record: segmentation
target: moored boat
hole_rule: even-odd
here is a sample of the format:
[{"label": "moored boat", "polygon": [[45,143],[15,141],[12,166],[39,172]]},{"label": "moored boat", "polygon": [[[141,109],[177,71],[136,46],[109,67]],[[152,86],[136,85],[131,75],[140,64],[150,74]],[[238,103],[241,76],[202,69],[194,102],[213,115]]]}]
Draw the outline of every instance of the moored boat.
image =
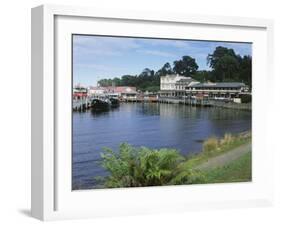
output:
[{"label": "moored boat", "polygon": [[111,107],[114,108],[119,107],[120,103],[118,99],[116,98],[111,98],[109,99],[111,103]]},{"label": "moored boat", "polygon": [[108,101],[97,99],[93,99],[95,100],[92,100],[91,106],[92,111],[105,111],[109,110],[111,104],[110,101]]}]

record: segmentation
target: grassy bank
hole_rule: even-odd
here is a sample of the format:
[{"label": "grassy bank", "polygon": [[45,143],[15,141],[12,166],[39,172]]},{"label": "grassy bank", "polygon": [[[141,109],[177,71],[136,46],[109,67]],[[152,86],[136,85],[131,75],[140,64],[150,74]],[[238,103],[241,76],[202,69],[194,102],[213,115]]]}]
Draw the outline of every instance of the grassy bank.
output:
[{"label": "grassy bank", "polygon": [[242,133],[235,135],[229,134],[225,134],[223,138],[220,139],[216,137],[211,137],[203,142],[203,145],[202,150],[199,154],[193,155],[188,156],[187,159],[186,163],[187,167],[193,168],[208,160],[209,159],[223,154],[234,149],[235,148],[247,143],[251,142],[251,133],[247,132],[246,133]]},{"label": "grassy bank", "polygon": [[252,177],[252,166],[251,168],[252,163],[251,152],[248,152],[242,156],[238,159],[225,166],[216,168],[205,172],[202,172],[205,179],[206,180],[202,183],[217,183],[236,182],[242,182],[251,181]]},{"label": "grassy bank", "polygon": [[230,162],[226,160],[226,164],[222,167],[215,167],[208,169],[201,170],[197,167],[205,162],[220,156],[228,157],[227,152],[232,152],[236,149],[251,142],[251,133],[242,133],[237,135],[227,134],[222,138],[211,137],[203,142],[202,153],[185,157],[174,149],[161,149],[157,150],[144,147],[137,148],[125,143],[120,145],[119,152],[114,152],[107,148],[102,154],[102,166],[109,172],[109,176],[98,179],[102,185],[98,188],[107,187],[105,188],[128,187],[159,186],[164,185],[196,184],[243,181],[251,181],[251,154],[248,153]]}]

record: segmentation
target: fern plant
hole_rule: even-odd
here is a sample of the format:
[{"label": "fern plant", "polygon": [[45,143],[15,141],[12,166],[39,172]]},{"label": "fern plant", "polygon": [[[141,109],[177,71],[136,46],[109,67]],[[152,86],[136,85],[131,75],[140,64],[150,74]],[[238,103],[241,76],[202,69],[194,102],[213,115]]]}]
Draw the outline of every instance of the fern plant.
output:
[{"label": "fern plant", "polygon": [[202,177],[200,172],[184,167],[185,158],[175,149],[161,149],[157,150],[144,147],[136,148],[126,143],[122,143],[119,148],[119,152],[115,153],[110,149],[106,148],[101,155],[102,159],[102,166],[110,173],[105,179],[105,187],[113,188],[118,187],[131,187],[154,186],[178,184],[188,184],[200,181],[202,181]]}]

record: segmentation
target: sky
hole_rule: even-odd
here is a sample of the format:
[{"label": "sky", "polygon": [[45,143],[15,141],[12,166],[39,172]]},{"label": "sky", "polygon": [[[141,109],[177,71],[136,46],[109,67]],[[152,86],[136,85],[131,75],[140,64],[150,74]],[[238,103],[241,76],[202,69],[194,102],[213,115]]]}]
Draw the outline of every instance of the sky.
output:
[{"label": "sky", "polygon": [[117,37],[73,35],[73,83],[89,86],[89,85],[96,86],[99,79],[119,77],[123,75],[137,75],[141,73],[143,69],[148,68],[157,71],[168,61],[173,67],[173,62],[182,58],[185,54],[195,58],[200,70],[210,70],[206,59],[208,54],[212,53],[218,45],[234,49],[236,54],[245,55],[252,55],[252,48],[250,43],[219,42],[211,41],[177,40],[158,39]]}]

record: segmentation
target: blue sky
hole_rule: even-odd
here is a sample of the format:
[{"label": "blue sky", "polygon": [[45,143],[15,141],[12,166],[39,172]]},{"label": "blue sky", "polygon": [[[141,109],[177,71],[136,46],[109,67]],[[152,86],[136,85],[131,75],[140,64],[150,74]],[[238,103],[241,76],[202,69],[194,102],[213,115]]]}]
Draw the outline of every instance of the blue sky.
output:
[{"label": "blue sky", "polygon": [[222,46],[234,49],[237,54],[244,55],[252,55],[252,51],[251,44],[247,43],[220,42],[206,41],[178,40],[149,39],[139,38],[104,37],[105,36],[95,36],[73,35],[73,80],[74,84],[79,83],[85,85],[96,85],[98,80],[105,78],[121,77],[121,76],[126,74],[135,75],[140,74],[144,68],[149,68],[156,71],[162,67],[168,61],[172,66],[174,61],[180,59],[183,55],[188,55],[195,58],[200,70],[208,70],[210,69],[207,64],[206,58],[209,53],[212,53],[217,46]]}]

